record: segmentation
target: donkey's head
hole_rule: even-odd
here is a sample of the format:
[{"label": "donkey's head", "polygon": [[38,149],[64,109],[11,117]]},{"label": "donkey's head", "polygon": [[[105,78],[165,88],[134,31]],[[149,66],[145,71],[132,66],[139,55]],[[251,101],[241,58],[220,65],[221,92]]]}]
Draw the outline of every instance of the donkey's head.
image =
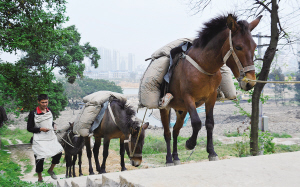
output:
[{"label": "donkey's head", "polygon": [[130,136],[128,142],[128,144],[125,144],[125,147],[127,151],[128,157],[129,155],[131,165],[137,167],[142,163],[142,151],[144,143],[145,134],[145,130],[148,128],[149,124],[149,122],[146,123],[141,126],[139,126],[139,122],[135,121],[132,121],[131,127],[130,130]]},{"label": "donkey's head", "polygon": [[254,52],[256,47],[256,43],[254,41],[252,37],[251,32],[258,24],[262,16],[260,16],[254,20],[250,23],[244,20],[240,21],[236,21],[236,17],[229,14],[227,18],[227,26],[229,30],[228,37],[222,48],[222,54],[224,61],[231,69],[234,75],[239,82],[239,86],[244,90],[249,90],[253,88],[256,82],[250,82],[248,83],[241,80],[245,77],[251,80],[256,80],[254,62],[253,63]]}]

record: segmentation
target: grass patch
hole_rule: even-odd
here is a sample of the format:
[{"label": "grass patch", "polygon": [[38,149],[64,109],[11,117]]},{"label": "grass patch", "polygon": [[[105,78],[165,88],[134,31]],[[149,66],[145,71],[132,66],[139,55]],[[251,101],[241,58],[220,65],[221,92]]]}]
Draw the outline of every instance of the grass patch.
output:
[{"label": "grass patch", "polygon": [[277,133],[272,133],[271,135],[276,138],[292,138],[292,136],[284,132],[284,133],[281,134]]},{"label": "grass patch", "polygon": [[[2,175],[0,172],[0,186],[6,186],[21,187],[25,186],[34,187],[32,186],[41,187],[51,187],[54,185],[52,184],[48,184],[44,183],[40,184],[41,183],[36,183],[26,182],[19,179],[19,176],[22,176],[21,171],[21,167],[17,163],[13,162],[11,158],[9,157],[12,156],[5,151],[1,150],[0,151],[0,171],[4,171],[4,173]],[[3,146],[2,144],[2,149],[7,149]]]},{"label": "grass patch", "polygon": [[15,140],[17,139],[21,140],[24,143],[30,143],[30,139],[33,135],[33,134],[29,132],[25,129],[21,129],[17,128],[13,130],[11,130],[6,126],[2,126],[4,127],[0,128],[0,137],[2,137],[11,140],[13,144],[17,144],[19,143]]},{"label": "grass patch", "polygon": [[225,131],[224,135],[227,137],[238,137],[243,135],[236,131],[233,132],[230,132],[226,133]]},{"label": "grass patch", "polygon": [[283,145],[277,144],[279,145],[275,145],[275,153],[279,153],[290,152],[300,151],[300,145]]}]

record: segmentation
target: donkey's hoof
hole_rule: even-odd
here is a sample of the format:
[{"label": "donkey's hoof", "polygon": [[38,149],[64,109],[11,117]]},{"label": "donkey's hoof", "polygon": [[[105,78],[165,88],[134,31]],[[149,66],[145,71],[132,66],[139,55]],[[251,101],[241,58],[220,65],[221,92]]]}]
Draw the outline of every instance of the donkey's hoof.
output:
[{"label": "donkey's hoof", "polygon": [[210,162],[211,161],[218,161],[219,160],[218,156],[208,156]]},{"label": "donkey's hoof", "polygon": [[180,165],[181,163],[181,161],[179,160],[174,160],[173,163],[174,161],[174,165]]},{"label": "donkey's hoof", "polygon": [[166,163],[166,167],[173,166],[174,166],[174,163]]},{"label": "donkey's hoof", "polygon": [[189,150],[193,150],[195,148],[196,144],[194,146],[189,139],[188,141],[187,139],[185,146],[186,149]]}]

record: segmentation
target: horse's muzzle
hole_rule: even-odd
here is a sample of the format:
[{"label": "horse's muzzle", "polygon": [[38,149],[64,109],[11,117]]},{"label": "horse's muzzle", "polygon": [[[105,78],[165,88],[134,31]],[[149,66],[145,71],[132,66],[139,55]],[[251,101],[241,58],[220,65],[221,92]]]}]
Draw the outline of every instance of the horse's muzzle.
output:
[{"label": "horse's muzzle", "polygon": [[142,161],[141,159],[131,159],[130,162],[131,165],[137,167],[140,165],[141,165]]}]

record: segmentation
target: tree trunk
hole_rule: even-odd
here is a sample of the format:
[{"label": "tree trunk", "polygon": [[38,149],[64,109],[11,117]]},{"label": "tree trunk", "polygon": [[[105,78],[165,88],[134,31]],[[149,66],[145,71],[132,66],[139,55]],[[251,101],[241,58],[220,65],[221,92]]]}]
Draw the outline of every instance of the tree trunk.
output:
[{"label": "tree trunk", "polygon": [[[278,6],[276,0],[272,0],[271,21],[271,38],[270,43],[265,53],[263,60],[263,66],[261,72],[259,76],[259,80],[263,80],[266,81],[268,77],[271,65],[272,62],[275,55],[279,37],[279,31],[277,27],[278,19]],[[262,91],[265,84],[261,83],[257,83],[254,88],[254,91],[252,97],[252,107],[251,124],[250,145],[250,150],[252,155],[255,156],[258,154],[258,134],[259,112],[259,105],[260,95]]]}]

